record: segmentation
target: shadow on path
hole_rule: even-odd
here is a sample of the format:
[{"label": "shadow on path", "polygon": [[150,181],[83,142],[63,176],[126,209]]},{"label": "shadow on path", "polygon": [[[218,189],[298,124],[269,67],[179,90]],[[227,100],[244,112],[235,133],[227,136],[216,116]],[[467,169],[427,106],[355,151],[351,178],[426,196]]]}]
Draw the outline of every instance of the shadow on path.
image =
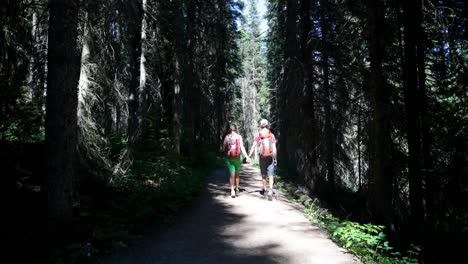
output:
[{"label": "shadow on path", "polygon": [[239,196],[235,198],[229,197],[228,173],[224,168],[213,172],[207,180],[207,188],[195,202],[192,207],[185,212],[178,223],[147,237],[141,242],[119,252],[115,255],[104,258],[99,263],[249,263],[359,263],[354,257],[346,253],[330,241],[320,229],[312,226],[295,205],[289,202],[280,194],[272,201],[268,201],[265,196],[260,195],[261,183],[260,176],[257,168],[245,164],[241,173],[241,191]]}]

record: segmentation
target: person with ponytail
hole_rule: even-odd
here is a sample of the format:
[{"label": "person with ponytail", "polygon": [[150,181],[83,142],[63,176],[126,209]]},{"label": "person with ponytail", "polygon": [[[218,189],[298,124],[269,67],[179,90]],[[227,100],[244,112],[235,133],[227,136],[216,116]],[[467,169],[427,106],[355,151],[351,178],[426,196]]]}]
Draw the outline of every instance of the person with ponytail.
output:
[{"label": "person with ponytail", "polygon": [[240,175],[241,163],[241,151],[246,159],[247,163],[250,163],[250,159],[246,152],[243,142],[242,136],[237,133],[237,126],[234,124],[230,124],[230,133],[224,138],[222,150],[226,155],[226,163],[230,173],[230,177],[231,197],[234,198],[239,194]]}]

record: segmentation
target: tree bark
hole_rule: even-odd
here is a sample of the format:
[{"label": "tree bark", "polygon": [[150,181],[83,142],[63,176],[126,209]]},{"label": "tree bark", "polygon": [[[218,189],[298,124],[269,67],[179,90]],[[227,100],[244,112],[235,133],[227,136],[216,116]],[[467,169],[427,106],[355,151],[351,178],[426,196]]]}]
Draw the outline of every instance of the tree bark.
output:
[{"label": "tree bark", "polygon": [[142,22],[143,18],[142,5],[142,0],[136,0],[132,1],[125,2],[125,8],[128,9],[123,11],[127,14],[128,24],[128,44],[129,56],[128,61],[130,74],[129,89],[129,103],[128,135],[130,148],[133,148],[137,145],[141,131],[141,128],[139,122],[140,118],[139,114],[140,88],[140,63],[142,48]]},{"label": "tree bark", "polygon": [[305,0],[301,0],[300,4],[301,28],[301,41],[302,61],[303,85],[302,110],[304,114],[303,131],[304,151],[305,155],[304,182],[310,187],[312,191],[316,191],[317,150],[317,132],[315,118],[315,112],[314,101],[315,95],[312,81],[313,77],[312,52],[310,37],[312,28],[311,21],[311,1]]},{"label": "tree bark", "polygon": [[196,151],[197,140],[196,131],[199,118],[199,104],[200,100],[199,97],[201,93],[198,80],[194,70],[194,62],[196,42],[196,38],[195,34],[198,23],[196,14],[198,2],[194,0],[192,1],[187,1],[187,19],[190,23],[187,23],[187,54],[190,54],[186,58],[184,85],[185,89],[185,99],[186,105],[185,109],[186,123],[187,123],[186,127],[187,135],[185,145],[188,146],[187,151],[192,162],[195,163],[197,158]]},{"label": "tree bark", "polygon": [[435,223],[434,214],[434,200],[433,165],[433,160],[431,155],[432,137],[429,126],[432,119],[428,107],[428,96],[426,87],[425,58],[425,53],[426,47],[425,43],[426,36],[422,24],[423,18],[422,5],[422,1],[417,1],[416,18],[416,29],[417,33],[416,37],[417,53],[418,75],[418,81],[419,91],[418,95],[420,103],[421,132],[422,164],[424,172],[422,172],[422,176],[425,182],[425,202],[426,224],[425,233],[430,236],[433,232]]},{"label": "tree bark", "polygon": [[143,126],[143,121],[145,117],[145,110],[146,105],[145,96],[147,78],[146,69],[146,60],[147,38],[147,0],[142,0],[141,8],[142,10],[141,34],[141,43],[140,66],[139,68],[140,72],[139,78],[138,97],[138,126],[141,130]]},{"label": "tree bark", "polygon": [[298,4],[297,0],[287,0],[286,15],[286,43],[285,78],[283,78],[281,86],[280,98],[284,98],[280,108],[280,128],[279,139],[282,141],[278,148],[281,160],[284,160],[289,171],[296,172],[296,163],[294,155],[297,145],[297,133],[291,128],[294,127],[294,119],[297,118],[297,114],[295,104],[297,97],[296,95],[297,91],[297,50],[298,46],[297,33],[297,20]]},{"label": "tree bark", "polygon": [[388,224],[392,224],[393,212],[392,204],[393,174],[391,164],[392,157],[391,152],[391,145],[389,121],[389,116],[390,92],[386,83],[382,65],[385,55],[385,43],[384,34],[386,26],[385,21],[385,12],[383,0],[367,0],[367,7],[369,34],[369,47],[370,69],[369,82],[371,95],[372,115],[372,152],[373,160],[371,166],[372,166],[373,178],[370,184],[371,197],[375,197],[371,202],[372,208],[378,221],[382,221]]},{"label": "tree bark", "polygon": [[72,1],[49,0],[50,10],[48,41],[48,69],[47,86],[46,117],[45,127],[46,135],[45,139],[47,175],[45,185],[48,207],[47,213],[50,231],[54,233],[68,231],[67,227],[71,222],[73,215],[74,180],[75,172],[74,164],[76,159],[77,137],[77,121],[78,85],[80,70],[80,52],[77,44],[79,3]]},{"label": "tree bark", "polygon": [[322,64],[321,62],[322,69],[323,87],[324,93],[325,107],[325,121],[326,153],[327,175],[328,183],[330,187],[331,192],[333,193],[335,189],[335,181],[334,158],[334,134],[332,126],[331,99],[330,74],[329,61],[329,51],[330,47],[328,39],[327,40],[330,29],[328,18],[331,12],[329,12],[328,4],[326,1],[320,0],[320,6],[322,11],[320,20],[321,32],[322,37],[321,40]]},{"label": "tree bark", "polygon": [[83,44],[81,53],[80,74],[78,88],[78,122],[80,126],[82,125],[86,126],[86,119],[90,118],[89,115],[90,115],[89,110],[87,113],[85,98],[87,93],[89,93],[89,67],[91,55],[92,37],[90,32],[89,13],[90,12],[86,12],[85,16],[84,21],[82,40]]},{"label": "tree bark", "polygon": [[418,18],[416,1],[403,1],[403,20],[405,32],[404,39],[405,62],[403,66],[404,76],[404,95],[407,120],[407,132],[409,159],[408,165],[410,212],[410,228],[416,238],[420,238],[424,221],[424,216],[421,169],[421,145],[420,108],[418,92],[418,50],[417,35],[419,34],[417,30],[421,22]]},{"label": "tree bark", "polygon": [[38,102],[40,97],[39,98],[38,80],[36,70],[37,64],[37,58],[36,53],[37,55],[36,47],[38,30],[37,27],[38,24],[37,13],[35,10],[32,10],[32,22],[31,20],[32,26],[31,30],[32,48],[33,52],[32,53],[30,61],[29,80],[28,80],[30,88],[30,97],[33,101]]},{"label": "tree bark", "polygon": [[216,39],[218,40],[213,43],[213,47],[216,60],[215,65],[214,81],[216,89],[215,110],[217,112],[216,125],[216,129],[218,132],[217,142],[222,142],[227,125],[229,114],[226,108],[229,102],[229,94],[227,91],[227,85],[224,79],[226,75],[227,60],[225,52],[228,40],[227,37],[226,25],[224,24],[227,13],[227,5],[225,0],[218,0],[215,5],[217,10],[218,21],[215,25]]},{"label": "tree bark", "polygon": [[174,55],[173,59],[174,67],[173,92],[173,99],[172,103],[173,113],[173,118],[172,120],[173,124],[174,144],[175,152],[180,155],[181,148],[182,126],[182,94],[184,58],[184,48],[183,37],[184,31],[183,8],[181,0],[174,0],[173,3],[173,39]]},{"label": "tree bark", "polygon": [[45,63],[43,59],[41,61],[41,55],[43,52],[41,49],[41,45],[43,45],[44,39],[44,31],[39,22],[37,9],[32,8],[31,13],[32,18],[31,21],[32,25],[31,30],[31,36],[32,42],[31,46],[32,50],[32,53],[30,57],[30,61],[29,80],[28,80],[30,92],[29,95],[32,100],[36,105],[42,109],[44,105],[45,71]]},{"label": "tree bark", "polygon": [[362,161],[362,152],[361,148],[362,140],[362,126],[361,122],[362,110],[361,100],[359,99],[358,103],[357,124],[357,143],[358,161],[357,159],[358,165],[358,191],[360,191],[362,187],[362,165],[361,167]]}]

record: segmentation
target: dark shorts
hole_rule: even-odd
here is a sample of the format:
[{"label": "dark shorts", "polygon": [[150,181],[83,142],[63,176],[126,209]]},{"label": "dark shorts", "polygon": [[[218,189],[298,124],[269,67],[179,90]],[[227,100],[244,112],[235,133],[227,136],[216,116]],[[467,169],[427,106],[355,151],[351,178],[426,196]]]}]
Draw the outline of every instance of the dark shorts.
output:
[{"label": "dark shorts", "polygon": [[274,176],[275,166],[273,160],[273,159],[271,156],[267,157],[260,156],[259,159],[259,163],[262,177],[263,176]]}]

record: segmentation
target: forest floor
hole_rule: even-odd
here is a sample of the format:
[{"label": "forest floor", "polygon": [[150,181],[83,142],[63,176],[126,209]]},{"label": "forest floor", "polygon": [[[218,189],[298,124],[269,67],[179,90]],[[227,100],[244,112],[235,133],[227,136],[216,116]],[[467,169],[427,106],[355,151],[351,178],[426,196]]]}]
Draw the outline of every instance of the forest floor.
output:
[{"label": "forest floor", "polygon": [[302,205],[290,201],[278,190],[272,201],[268,201],[267,197],[260,194],[261,182],[258,168],[251,165],[243,165],[241,176],[241,191],[238,197],[231,199],[228,183],[228,172],[224,169],[219,169],[213,172],[207,179],[207,188],[182,215],[176,223],[168,227],[153,230],[141,241],[112,255],[101,258],[98,263],[244,263],[361,263],[358,259],[333,243],[327,236],[325,231],[311,224],[304,215]]}]

